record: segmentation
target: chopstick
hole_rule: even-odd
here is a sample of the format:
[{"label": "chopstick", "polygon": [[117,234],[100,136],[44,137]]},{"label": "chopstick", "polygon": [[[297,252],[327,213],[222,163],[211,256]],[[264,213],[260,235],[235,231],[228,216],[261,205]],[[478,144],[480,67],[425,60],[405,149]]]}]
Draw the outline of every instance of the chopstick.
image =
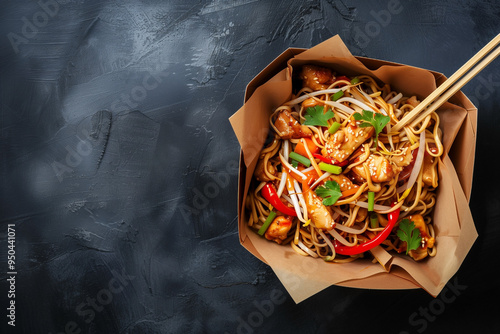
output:
[{"label": "chopstick", "polygon": [[[411,112],[404,116],[397,124],[392,127],[392,131],[397,132],[411,121],[413,126],[419,123],[448,100],[475,76],[500,54],[500,47],[494,49],[500,42],[500,34],[493,39],[477,53],[449,78],[414,108]],[[418,116],[419,118],[413,119]]]}]

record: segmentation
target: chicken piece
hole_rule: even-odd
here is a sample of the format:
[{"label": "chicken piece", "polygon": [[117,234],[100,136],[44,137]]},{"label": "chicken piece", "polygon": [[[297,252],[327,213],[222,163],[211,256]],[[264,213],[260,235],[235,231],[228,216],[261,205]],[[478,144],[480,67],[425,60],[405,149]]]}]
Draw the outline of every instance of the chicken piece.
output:
[{"label": "chicken piece", "polygon": [[[273,180],[265,173],[264,169],[265,165],[264,163],[264,159],[259,159],[254,172],[254,175],[257,180],[262,182],[263,181],[267,182]],[[274,176],[276,176],[277,172],[269,160],[267,162],[267,171]]]},{"label": "chicken piece", "polygon": [[405,104],[408,104],[414,107],[415,107],[421,102],[415,97],[417,96],[413,96],[409,98],[405,101]]},{"label": "chicken piece", "polygon": [[360,176],[352,170],[347,173],[347,174],[352,182],[355,182],[357,184],[361,184],[365,182],[367,180]]},{"label": "chicken piece", "polygon": [[320,103],[313,98],[308,98],[302,102],[302,107],[306,109],[310,107],[314,107]]},{"label": "chicken piece", "polygon": [[340,128],[334,135],[329,137],[322,151],[323,156],[333,159],[339,162],[346,160],[353,152],[369,138],[374,134],[374,127],[359,127],[354,120],[351,120],[346,127]]},{"label": "chicken piece", "polygon": [[333,73],[329,68],[313,65],[304,65],[300,74],[304,87],[308,87],[314,90],[321,90],[326,89],[335,81],[335,77]]},{"label": "chicken piece", "polygon": [[280,244],[287,238],[287,235],[290,230],[292,225],[292,219],[288,216],[277,216],[268,228],[265,233],[265,238],[269,240],[274,241]]},{"label": "chicken piece", "polygon": [[313,190],[304,192],[308,215],[311,220],[316,227],[325,230],[331,230],[336,225],[332,217],[331,209],[325,206],[322,202],[321,197],[317,196]]},{"label": "chicken piece", "polygon": [[410,148],[410,144],[405,144],[405,145],[402,149],[402,155],[392,156],[388,159],[392,162],[399,167],[405,167],[409,165],[410,165],[413,160],[413,152]]},{"label": "chicken piece", "polygon": [[[356,166],[352,168],[352,171],[358,176],[367,181],[367,176],[363,164],[367,162],[372,182],[378,183],[382,182],[386,182],[392,179],[401,169],[400,167],[394,166],[391,164],[389,160],[382,156],[377,154],[370,154],[367,160],[362,164]],[[353,161],[355,162],[360,158],[358,158]]]},{"label": "chicken piece", "polygon": [[359,208],[355,221],[356,222],[364,222],[368,215],[368,210],[365,208]]},{"label": "chicken piece", "polygon": [[426,152],[424,155],[423,163],[422,167],[423,169],[422,180],[425,185],[432,187],[437,187],[438,185],[437,168],[437,158],[434,157]]},{"label": "chicken piece", "polygon": [[298,139],[304,137],[312,137],[312,131],[306,126],[301,124],[286,110],[281,110],[279,113],[277,118],[274,124],[278,130],[281,138],[284,139]]},{"label": "chicken piece", "polygon": [[342,174],[337,175],[333,174],[329,176],[330,179],[338,183],[342,192],[355,188],[359,187],[359,186],[353,183],[348,177],[343,174]]},{"label": "chicken piece", "polygon": [[419,261],[427,257],[428,253],[427,249],[425,248],[420,247],[415,250],[411,250],[410,249],[409,254],[415,261]]},{"label": "chicken piece", "polygon": [[415,250],[410,250],[409,255],[416,261],[422,260],[424,258],[428,255],[427,248],[433,248],[435,241],[435,239],[429,235],[429,232],[426,224],[423,218],[420,214],[416,214],[408,217],[409,220],[414,222],[415,227],[419,229],[421,238],[422,238],[421,245]]}]

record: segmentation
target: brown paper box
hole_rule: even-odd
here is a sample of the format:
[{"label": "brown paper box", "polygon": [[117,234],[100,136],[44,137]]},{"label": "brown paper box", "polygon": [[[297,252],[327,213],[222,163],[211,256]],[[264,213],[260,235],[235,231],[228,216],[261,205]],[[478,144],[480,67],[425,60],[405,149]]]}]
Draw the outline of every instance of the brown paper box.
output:
[{"label": "brown paper box", "polygon": [[410,66],[374,59],[352,56],[338,35],[310,49],[288,49],[270,64],[247,85],[244,105],[229,119],[241,146],[238,206],[238,221],[240,242],[247,250],[270,266],[297,303],[332,285],[371,289],[401,289],[422,288],[435,297],[457,271],[478,236],[468,204],[471,191],[476,139],[477,110],[463,93],[459,92],[447,103],[439,109],[445,151],[439,165],[440,182],[437,193],[437,202],[434,212],[434,224],[436,232],[437,256],[419,262],[403,255],[388,253],[381,248],[375,249],[374,254],[384,265],[363,259],[343,264],[328,263],[321,260],[296,254],[290,247],[278,245],[259,236],[247,226],[247,217],[243,206],[258,156],[269,130],[268,118],[275,108],[290,99],[292,90],[291,75],[293,68],[308,63],[327,65],[340,74],[351,75],[366,74],[391,85],[393,89],[408,96],[415,95],[422,100],[447,78],[442,74]]}]

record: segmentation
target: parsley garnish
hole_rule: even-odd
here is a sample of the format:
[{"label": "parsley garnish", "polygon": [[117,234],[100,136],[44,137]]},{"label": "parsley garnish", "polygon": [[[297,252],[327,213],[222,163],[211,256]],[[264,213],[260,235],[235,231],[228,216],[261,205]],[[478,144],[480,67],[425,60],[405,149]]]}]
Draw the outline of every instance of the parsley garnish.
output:
[{"label": "parsley garnish", "polygon": [[342,196],[342,191],[341,193],[340,187],[338,183],[334,181],[327,181],[323,186],[319,186],[315,191],[317,195],[323,198],[323,204],[329,206],[335,204],[338,199]]},{"label": "parsley garnish", "polygon": [[314,107],[308,107],[306,110],[307,114],[305,116],[306,121],[305,119],[304,125],[319,126],[323,126],[327,127],[328,126],[328,122],[327,121],[335,116],[332,110],[328,109],[325,113],[324,111],[324,107],[320,106],[316,106]]},{"label": "parsley garnish", "polygon": [[416,250],[420,246],[422,238],[421,238],[419,229],[415,227],[414,222],[407,219],[403,219],[399,224],[399,228],[397,231],[397,235],[401,241],[406,242],[407,244],[406,254],[408,254],[410,250]]},{"label": "parsley garnish", "polygon": [[377,148],[378,142],[378,135],[388,123],[390,121],[390,117],[379,113],[374,113],[368,110],[362,110],[363,114],[358,113],[354,113],[353,116],[356,121],[362,121],[362,123],[358,126],[363,127],[367,127],[372,126],[375,130],[375,138],[374,142],[375,148]]}]

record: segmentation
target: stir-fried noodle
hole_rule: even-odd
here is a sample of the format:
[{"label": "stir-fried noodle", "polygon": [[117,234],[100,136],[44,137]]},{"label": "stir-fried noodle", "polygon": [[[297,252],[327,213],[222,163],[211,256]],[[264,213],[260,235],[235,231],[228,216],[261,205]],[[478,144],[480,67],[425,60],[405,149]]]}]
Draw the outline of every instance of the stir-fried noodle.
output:
[{"label": "stir-fried noodle", "polygon": [[[261,152],[247,198],[248,225],[270,240],[282,245],[288,245],[301,255],[322,258],[327,261],[348,262],[368,255],[374,247],[382,247],[388,251],[405,252],[416,260],[435,255],[436,251],[431,213],[436,201],[435,189],[438,185],[437,162],[443,151],[438,115],[433,113],[419,123],[407,125],[399,133],[390,129],[420,102],[414,97],[406,97],[386,84],[381,86],[370,76],[348,77],[335,75],[330,69],[307,64],[301,68],[300,75],[293,80],[300,85],[291,100],[276,109],[269,117],[271,137]],[[410,224],[410,231],[404,230],[402,224],[405,219]],[[408,239],[400,237],[406,231]]]}]

